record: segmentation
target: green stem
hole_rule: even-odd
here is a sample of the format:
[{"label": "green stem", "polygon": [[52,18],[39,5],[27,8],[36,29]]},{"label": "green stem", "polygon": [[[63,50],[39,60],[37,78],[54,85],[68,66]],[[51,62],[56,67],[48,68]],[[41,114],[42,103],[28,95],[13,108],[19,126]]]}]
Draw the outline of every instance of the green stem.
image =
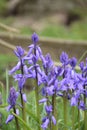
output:
[{"label": "green stem", "polygon": [[[22,109],[22,117],[25,122],[26,122],[26,115],[25,104],[23,100],[22,94],[22,90],[20,90],[21,101]],[[21,74],[24,75],[23,67],[22,60],[23,59],[20,59],[21,63]],[[24,85],[23,87],[23,92],[24,90]]]},{"label": "green stem", "polygon": [[[27,130],[34,130],[30,128],[27,123],[23,120],[21,119],[23,118],[21,118],[13,112],[11,113],[20,121],[21,125],[26,127]],[[22,128],[22,130],[23,130],[23,129]]]},{"label": "green stem", "polygon": [[87,124],[86,115],[86,111],[84,109],[84,130],[87,130]]},{"label": "green stem", "polygon": [[[78,130],[80,130],[80,110],[78,108]],[[78,104],[78,106],[79,106],[79,105]]]},{"label": "green stem", "polygon": [[[86,114],[86,110],[84,110],[84,130],[87,130],[87,125]],[[84,103],[86,106],[86,96],[84,94]]]},{"label": "green stem", "polygon": [[48,126],[48,128],[49,130],[53,130],[52,127],[52,121],[50,119],[50,122]]},{"label": "green stem", "polygon": [[[57,113],[56,104],[56,95],[55,93],[52,97],[52,103],[53,109],[52,114],[55,118],[57,122],[57,117],[58,119],[57,115],[58,117]],[[55,126],[52,122],[52,130],[58,130],[58,128],[57,123]]]},{"label": "green stem", "polygon": [[[64,114],[63,112],[64,116],[64,121],[65,129],[63,130],[67,130],[67,100],[66,96],[64,96],[63,98],[63,102]],[[65,93],[63,94],[65,95]]]},{"label": "green stem", "polygon": [[[20,129],[17,117],[15,117],[16,126],[17,130],[21,130]],[[16,110],[14,106],[13,110],[16,115]]]},{"label": "green stem", "polygon": [[41,125],[40,119],[40,115],[39,102],[39,92],[38,88],[39,90],[37,83],[37,79],[35,85],[36,85],[35,89],[35,93],[36,105],[36,115],[38,118],[39,123],[38,130],[41,130],[40,123]]},{"label": "green stem", "polygon": [[7,102],[9,91],[9,79],[8,74],[8,70],[6,68],[6,102]]},{"label": "green stem", "polygon": [[75,110],[74,105],[72,108],[72,130],[75,130],[75,124],[74,126],[75,120],[75,112],[74,114]]},{"label": "green stem", "polygon": [[[37,70],[36,63],[34,61],[34,66],[36,67],[34,67],[36,75],[35,84],[36,88],[35,86],[35,92],[36,106],[36,114],[38,118],[39,122],[38,130],[41,130],[40,123],[40,114],[39,101],[39,92],[38,83]],[[36,44],[34,44],[34,54],[36,57]]]},{"label": "green stem", "polygon": [[20,92],[21,98],[22,111],[22,117],[24,121],[26,121],[26,117],[25,108],[25,104],[23,100],[22,93],[23,92]]}]

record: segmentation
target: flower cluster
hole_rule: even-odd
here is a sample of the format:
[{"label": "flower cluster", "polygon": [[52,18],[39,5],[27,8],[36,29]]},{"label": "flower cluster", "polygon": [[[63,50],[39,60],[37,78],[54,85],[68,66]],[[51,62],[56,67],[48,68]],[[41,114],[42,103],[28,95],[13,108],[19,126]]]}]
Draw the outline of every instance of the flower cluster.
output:
[{"label": "flower cluster", "polygon": [[[87,89],[86,91],[87,73],[86,75],[87,71],[86,70],[87,66],[83,66],[83,62],[79,64],[81,65],[80,66],[81,70],[80,73],[76,72],[75,68],[77,63],[77,59],[74,57],[70,59],[69,59],[67,54],[63,52],[60,57],[60,62],[61,60],[63,72],[62,79],[59,83],[60,89],[62,93],[63,96],[67,96],[65,97],[70,100],[71,107],[72,106],[76,106],[80,109],[85,110],[86,108],[84,100],[84,95],[86,99],[86,97]],[[67,94],[64,94],[65,93]]]},{"label": "flower cluster", "polygon": [[[9,73],[11,76],[12,74],[16,82],[17,80],[18,82],[18,89],[20,93],[21,94],[24,101],[25,103],[27,101],[26,94],[22,92],[22,91],[24,87],[25,82],[26,82],[28,75],[28,70],[26,65],[25,62],[24,49],[22,47],[18,46],[17,45],[17,50],[14,51],[15,54],[18,58],[18,62],[16,66],[12,68],[13,69],[9,71]],[[15,73],[19,71],[20,71],[19,73]]]},{"label": "flower cluster", "polygon": [[[54,99],[55,101],[57,96],[61,96],[61,97],[65,98],[70,101],[71,106],[77,106],[79,110],[80,109],[85,110],[86,108],[86,104],[84,100],[87,96],[87,58],[86,60],[86,64],[83,62],[82,61],[79,65],[80,69],[80,72],[78,73],[75,68],[77,64],[77,60],[75,57],[69,58],[67,53],[63,52],[62,53],[60,56],[60,59],[61,65],[56,67],[49,53],[44,56],[40,48],[37,44],[39,40],[38,36],[35,32],[32,36],[32,43],[29,47],[28,46],[29,50],[27,54],[28,55],[24,55],[25,50],[21,48],[23,47],[17,46],[17,48],[14,52],[15,54],[18,58],[18,62],[17,64],[9,73],[13,75],[14,79],[18,82],[18,89],[21,96],[22,94],[22,98],[25,103],[27,101],[26,96],[26,95],[23,91],[25,83],[28,78],[31,78],[36,79],[39,90],[38,93],[39,96],[39,92],[42,96],[42,99],[37,102],[42,103],[43,103],[45,107],[45,116],[42,120],[42,124],[41,127],[45,130],[53,123],[55,125],[56,125],[56,121],[54,113],[54,107],[55,107],[53,99]],[[8,110],[9,110],[15,107],[18,95],[13,87],[12,89],[11,87],[10,94],[8,99],[9,107],[8,105]],[[7,123],[13,119],[14,118],[13,115],[11,115],[7,118],[6,123]]]}]

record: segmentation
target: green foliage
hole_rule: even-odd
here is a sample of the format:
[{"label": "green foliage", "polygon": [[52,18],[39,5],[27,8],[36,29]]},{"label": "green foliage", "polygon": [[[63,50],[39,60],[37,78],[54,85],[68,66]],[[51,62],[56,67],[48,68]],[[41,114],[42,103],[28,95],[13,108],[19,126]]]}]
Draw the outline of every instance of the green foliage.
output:
[{"label": "green foliage", "polygon": [[4,13],[4,12],[6,8],[6,4],[7,0],[0,0],[0,14]]},{"label": "green foliage", "polygon": [[[73,23],[70,27],[63,26],[65,25],[61,25],[57,24],[59,25],[55,24],[48,24],[45,26],[43,30],[39,31],[38,32],[39,35],[42,36],[47,37],[51,37],[65,39],[81,40],[87,40],[87,28],[86,24],[87,22],[85,21],[79,21],[81,22],[77,22]],[[21,34],[25,34],[29,35],[32,34],[32,30],[31,27],[26,27],[24,28],[25,27],[21,28]]]},{"label": "green foliage", "polygon": [[30,27],[24,27],[22,28],[21,29],[21,34],[28,34],[28,35],[32,34],[33,31],[32,30]]},{"label": "green foliage", "polygon": [[40,34],[41,36],[52,37],[66,39],[81,40],[87,40],[87,29],[86,22],[77,22],[73,24],[69,27],[66,27],[62,25],[58,26],[60,25],[56,26],[58,25],[51,25],[51,24],[46,26],[42,32],[40,32]]}]

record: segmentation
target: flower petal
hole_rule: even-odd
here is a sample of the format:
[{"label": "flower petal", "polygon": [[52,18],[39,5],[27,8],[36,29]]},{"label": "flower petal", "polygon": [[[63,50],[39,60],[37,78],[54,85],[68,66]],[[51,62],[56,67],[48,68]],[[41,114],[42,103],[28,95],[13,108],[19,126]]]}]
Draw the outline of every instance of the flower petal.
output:
[{"label": "flower petal", "polygon": [[25,93],[22,94],[23,100],[25,102],[27,102],[27,98]]},{"label": "flower petal", "polygon": [[6,121],[6,125],[7,124],[13,120],[14,118],[14,116],[13,115],[9,115]]}]

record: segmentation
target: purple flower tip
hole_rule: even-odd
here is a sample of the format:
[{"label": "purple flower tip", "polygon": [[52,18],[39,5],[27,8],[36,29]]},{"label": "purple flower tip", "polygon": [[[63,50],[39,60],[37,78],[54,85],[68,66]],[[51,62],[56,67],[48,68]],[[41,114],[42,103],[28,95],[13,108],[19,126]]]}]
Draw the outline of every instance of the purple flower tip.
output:
[{"label": "purple flower tip", "polygon": [[68,57],[67,53],[63,52],[62,53],[60,56],[60,59],[61,63],[65,64],[65,66],[68,62]]},{"label": "purple flower tip", "polygon": [[52,121],[55,126],[56,124],[56,120],[54,116],[52,116]]},{"label": "purple flower tip", "polygon": [[37,43],[39,40],[39,39],[38,35],[35,33],[34,32],[31,38],[33,42],[33,43]]},{"label": "purple flower tip", "polygon": [[13,86],[10,90],[10,93],[8,99],[8,103],[10,104],[10,108],[14,107],[16,103],[17,97],[18,99],[18,94]]},{"label": "purple flower tip", "polygon": [[16,114],[19,115],[19,109],[16,109]]},{"label": "purple flower tip", "polygon": [[75,67],[77,63],[77,59],[74,57],[70,59],[70,63],[71,67]]},{"label": "purple flower tip", "polygon": [[39,103],[43,103],[47,101],[47,98],[42,98],[44,99],[39,100]]},{"label": "purple flower tip", "polygon": [[48,118],[47,119],[46,118],[41,126],[43,129],[47,129],[49,122],[50,122]]},{"label": "purple flower tip", "polygon": [[22,94],[23,100],[25,102],[27,102],[27,99],[26,94]]},{"label": "purple flower tip", "polygon": [[80,68],[83,72],[84,66],[84,62],[82,61],[79,66],[80,66]]},{"label": "purple flower tip", "polygon": [[14,118],[14,116],[13,115],[9,115],[6,121],[6,125],[7,124],[13,120]]},{"label": "purple flower tip", "polygon": [[17,46],[15,51],[14,52],[16,56],[20,58],[21,57],[24,55],[24,50],[21,46]]},{"label": "purple flower tip", "polygon": [[45,109],[48,114],[50,114],[52,111],[52,105],[48,106],[46,106]]}]

